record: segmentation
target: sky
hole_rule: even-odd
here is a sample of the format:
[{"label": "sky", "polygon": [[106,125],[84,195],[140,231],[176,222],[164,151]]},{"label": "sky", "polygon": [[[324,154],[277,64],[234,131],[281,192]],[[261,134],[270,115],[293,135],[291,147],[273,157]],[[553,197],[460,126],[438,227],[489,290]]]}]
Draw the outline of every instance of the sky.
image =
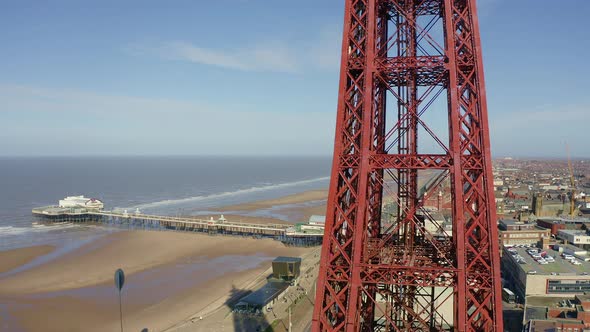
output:
[{"label": "sky", "polygon": [[[0,156],[81,155],[332,155],[334,138],[344,0],[278,0],[154,1],[150,0],[54,1],[0,0]],[[573,156],[589,157],[590,96],[586,79],[590,74],[587,55],[590,51],[586,13],[590,10],[590,1],[478,0],[493,156],[566,157],[565,144],[569,144]]]}]

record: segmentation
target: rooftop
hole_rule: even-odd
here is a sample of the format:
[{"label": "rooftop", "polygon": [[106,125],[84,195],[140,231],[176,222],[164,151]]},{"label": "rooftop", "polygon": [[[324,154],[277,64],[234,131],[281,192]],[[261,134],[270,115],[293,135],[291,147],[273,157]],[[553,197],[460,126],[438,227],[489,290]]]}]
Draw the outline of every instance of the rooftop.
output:
[{"label": "rooftop", "polygon": [[574,265],[560,256],[559,252],[551,249],[546,250],[547,254],[554,258],[555,262],[542,265],[535,261],[527,251],[529,248],[513,248],[523,259],[525,264],[517,264],[522,268],[525,273],[528,273],[535,270],[537,275],[550,275],[555,274],[557,275],[580,276],[584,273],[590,272],[590,263],[588,262],[578,260],[582,265]]},{"label": "rooftop", "polygon": [[590,294],[588,293],[586,293],[582,295],[576,295],[577,298],[581,301],[586,302],[590,301]]},{"label": "rooftop", "polygon": [[559,230],[558,233],[563,233],[568,235],[579,236],[587,236],[587,235],[586,231],[578,230],[561,229],[563,230]]},{"label": "rooftop", "polygon": [[546,217],[538,217],[537,220],[554,224],[567,224],[586,223],[590,223],[590,219],[588,218],[572,218],[574,219],[568,218],[560,218],[554,217],[550,218]]},{"label": "rooftop", "polygon": [[311,215],[309,219],[309,222],[314,223],[325,223],[326,216],[324,215]]},{"label": "rooftop", "polygon": [[524,225],[525,223],[516,219],[501,219],[500,222],[506,225]]},{"label": "rooftop", "polygon": [[290,285],[284,282],[269,282],[261,288],[255,291],[241,299],[237,306],[248,305],[257,307],[261,307],[267,304],[275,298],[284,290]]},{"label": "rooftop", "polygon": [[[581,253],[585,255],[586,254],[581,252],[587,252],[586,250],[574,245],[567,243],[565,244],[557,244],[556,246],[559,248],[563,248],[573,252]],[[590,270],[589,271],[590,273]]]},{"label": "rooftop", "polygon": [[560,302],[566,300],[571,300],[573,296],[554,296],[548,297],[550,296],[528,296],[526,301],[528,305],[535,307],[549,307],[551,308],[560,307]]},{"label": "rooftop", "polygon": [[290,262],[288,263],[297,262],[301,262],[302,259],[299,257],[293,257],[279,256],[272,261],[275,262]]},{"label": "rooftop", "polygon": [[545,320],[547,316],[547,308],[545,307],[541,307],[527,306],[526,310],[525,311],[525,321],[532,320]]}]

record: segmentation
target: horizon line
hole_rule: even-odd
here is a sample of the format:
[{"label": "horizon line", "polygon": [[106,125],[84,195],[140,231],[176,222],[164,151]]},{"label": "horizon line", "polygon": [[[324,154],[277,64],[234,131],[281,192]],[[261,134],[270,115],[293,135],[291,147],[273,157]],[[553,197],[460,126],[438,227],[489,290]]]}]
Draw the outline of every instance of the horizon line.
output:
[{"label": "horizon line", "polygon": [[[299,153],[293,154],[274,154],[270,153],[266,154],[231,154],[227,153],[215,154],[161,154],[155,153],[151,154],[147,153],[137,154],[127,154],[121,153],[113,154],[92,153],[88,154],[14,154],[0,155],[1,159],[14,158],[93,158],[116,157],[131,157],[135,158],[146,157],[248,157],[257,158],[262,157],[266,158],[277,157],[281,158],[290,157],[296,158],[301,157],[332,158],[333,154],[303,154]],[[504,160],[508,159],[519,160],[541,159],[550,160],[567,160],[567,156],[554,156],[530,155],[526,156],[508,155],[502,155],[498,156],[492,156],[492,160]],[[590,156],[571,156],[571,159],[590,159]]]}]

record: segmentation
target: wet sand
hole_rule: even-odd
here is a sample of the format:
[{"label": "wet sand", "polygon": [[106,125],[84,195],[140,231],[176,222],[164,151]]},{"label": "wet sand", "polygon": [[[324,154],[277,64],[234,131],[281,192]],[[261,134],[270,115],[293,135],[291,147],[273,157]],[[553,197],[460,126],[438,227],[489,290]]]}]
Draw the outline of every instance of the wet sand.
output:
[{"label": "wet sand", "polygon": [[0,273],[8,271],[25,264],[31,261],[40,256],[45,255],[53,251],[55,247],[47,245],[41,246],[35,246],[4,251],[0,251]]},{"label": "wet sand", "polygon": [[302,248],[289,248],[274,240],[216,236],[166,231],[127,231],[107,235],[49,263],[38,266],[0,280],[0,306],[7,308],[6,313],[0,315],[0,326],[2,330],[21,329],[28,331],[96,331],[115,330],[119,323],[117,294],[113,284],[113,272],[120,267],[126,271],[126,290],[124,294],[125,329],[138,331],[147,327],[151,331],[161,330],[183,320],[216,301],[222,301],[268,268],[271,260],[280,255],[298,256],[310,250]]},{"label": "wet sand", "polygon": [[[270,262],[277,256],[303,256],[313,249],[288,247],[275,240],[220,236],[168,231],[122,231],[105,235],[57,258],[17,273],[0,278],[0,330],[47,331],[110,331],[119,329],[119,317],[118,296],[113,284],[113,273],[118,268],[123,268],[127,277],[123,293],[124,330],[141,331],[144,327],[151,331],[161,331],[185,321],[197,313],[209,312],[224,305],[230,298],[237,299],[255,284],[263,283],[270,270]],[[220,211],[256,211],[275,207],[299,215],[324,214],[327,190],[316,190],[259,202],[223,207]],[[13,269],[55,250],[50,246],[39,246],[0,252],[0,272]],[[225,214],[227,220],[251,223],[288,223],[274,218]]]},{"label": "wet sand", "polygon": [[249,211],[261,209],[266,209],[274,206],[283,205],[287,205],[303,203],[313,201],[321,201],[327,199],[328,191],[326,190],[314,190],[277,198],[270,200],[266,200],[249,203],[235,205],[222,207],[219,211],[232,211],[234,210]]},{"label": "wet sand", "polygon": [[[299,222],[306,222],[311,215],[325,215],[326,211],[326,201],[328,193],[327,190],[313,190],[305,192],[277,198],[275,199],[222,207],[217,209],[221,213],[225,212],[233,214],[230,217],[226,216],[229,220],[233,220],[241,218],[251,218],[260,222],[264,220],[281,220],[281,222],[292,224]],[[268,218],[263,217],[268,216]]]}]

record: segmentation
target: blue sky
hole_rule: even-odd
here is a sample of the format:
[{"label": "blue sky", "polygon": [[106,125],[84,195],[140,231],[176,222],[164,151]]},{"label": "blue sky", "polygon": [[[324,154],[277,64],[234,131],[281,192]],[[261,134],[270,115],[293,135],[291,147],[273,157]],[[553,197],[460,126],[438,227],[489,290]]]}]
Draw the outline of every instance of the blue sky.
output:
[{"label": "blue sky", "polygon": [[[331,155],[336,108],[343,0],[271,1],[267,0],[167,1],[39,1],[0,1],[0,155],[159,154],[188,154]],[[565,142],[569,143],[574,156],[590,157],[587,131],[590,121],[588,85],[585,78],[590,76],[586,55],[590,50],[586,17],[590,4],[587,0],[542,1],[479,0],[480,16],[493,152],[494,156],[565,156]]]}]

